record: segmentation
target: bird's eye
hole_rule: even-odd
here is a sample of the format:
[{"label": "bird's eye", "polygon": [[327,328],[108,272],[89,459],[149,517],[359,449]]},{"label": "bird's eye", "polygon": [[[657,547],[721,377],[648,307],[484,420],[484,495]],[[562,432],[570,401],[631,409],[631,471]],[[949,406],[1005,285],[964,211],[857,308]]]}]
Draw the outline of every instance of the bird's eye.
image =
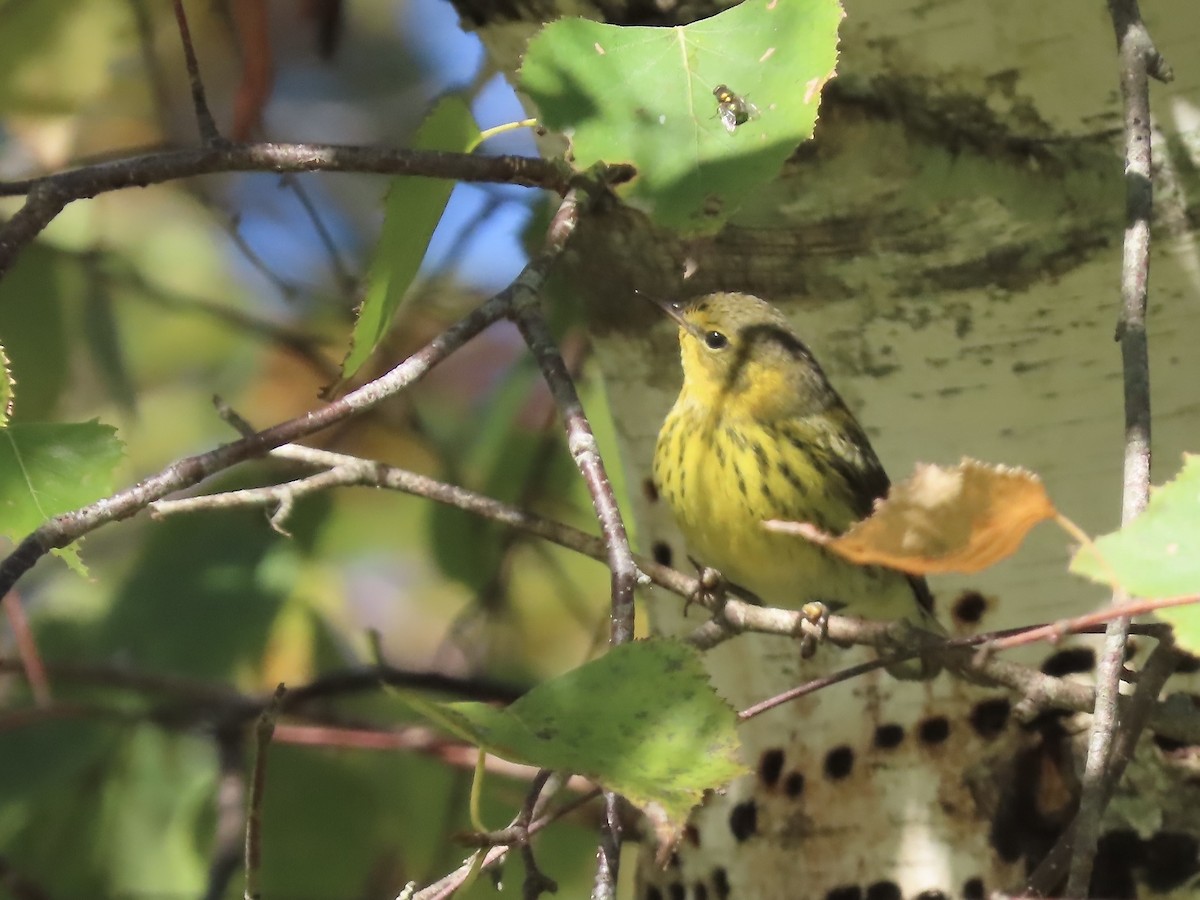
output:
[{"label": "bird's eye", "polygon": [[705,334],[704,339],[706,346],[713,350],[719,350],[725,348],[728,344],[728,340],[725,334],[718,331],[710,331]]}]

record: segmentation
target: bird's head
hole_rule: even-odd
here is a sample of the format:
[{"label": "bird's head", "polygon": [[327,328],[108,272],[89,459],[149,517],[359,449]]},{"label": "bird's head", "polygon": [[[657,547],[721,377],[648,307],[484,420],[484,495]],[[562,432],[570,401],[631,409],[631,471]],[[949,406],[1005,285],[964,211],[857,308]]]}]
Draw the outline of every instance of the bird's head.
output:
[{"label": "bird's head", "polygon": [[762,419],[811,414],[825,410],[836,399],[819,365],[778,309],[751,294],[719,293],[703,296],[688,304],[666,310],[678,324],[685,392],[693,402],[714,407],[723,404],[722,415],[738,417],[744,415]]}]

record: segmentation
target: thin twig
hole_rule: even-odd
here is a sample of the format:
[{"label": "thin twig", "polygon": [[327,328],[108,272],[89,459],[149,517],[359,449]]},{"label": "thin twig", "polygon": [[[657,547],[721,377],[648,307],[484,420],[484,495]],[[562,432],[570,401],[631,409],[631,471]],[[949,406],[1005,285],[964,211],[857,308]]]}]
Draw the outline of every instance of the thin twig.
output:
[{"label": "thin twig", "polygon": [[[236,213],[227,217],[227,232],[232,242],[254,269],[273,285],[285,300],[293,300],[302,293],[299,285],[274,271],[256,250],[251,246],[241,230],[241,215]],[[219,208],[217,203],[205,197],[203,201],[215,210]]]},{"label": "thin twig", "polygon": [[24,674],[36,704],[41,707],[48,707],[52,701],[52,694],[46,674],[46,668],[39,651],[36,640],[17,592],[13,590],[3,596],[2,603],[6,620],[22,664]]},{"label": "thin twig", "polygon": [[[1103,789],[1110,762],[1110,753],[1113,740],[1121,723],[1118,716],[1121,678],[1131,619],[1127,616],[1119,616],[1109,621],[1095,673],[1096,697],[1090,728],[1087,755],[1081,782],[1080,804],[1071,828],[1075,837],[1066,892],[1067,897],[1083,897],[1087,896],[1102,821],[1108,798]],[[1113,600],[1118,604],[1122,598],[1119,593]]]},{"label": "thin twig", "polygon": [[[474,768],[479,748],[422,725],[348,726],[328,723],[332,717],[323,707],[310,711],[315,702],[375,692],[382,684],[483,702],[506,704],[516,700],[528,688],[482,678],[466,679],[437,672],[408,671],[384,665],[331,671],[289,691],[278,704],[279,712],[314,723],[277,725],[273,738],[275,742],[381,751],[409,751],[426,755],[457,768]],[[232,763],[233,751],[239,752],[243,728],[271,705],[273,698],[243,694],[227,685],[165,673],[136,671],[110,665],[53,663],[47,669],[60,682],[125,691],[141,696],[170,698],[149,712],[148,720],[157,727],[192,733],[210,728],[216,734],[223,773],[241,769]],[[0,718],[0,733],[39,722],[82,717],[115,719],[132,725],[146,722],[147,715],[131,715],[127,703],[120,701],[110,708],[61,703],[53,706],[9,711]],[[488,755],[485,765],[488,771],[518,780],[530,780],[537,769]],[[592,783],[576,775],[560,783],[577,793],[592,789]],[[19,659],[0,657],[0,672],[21,672],[23,666]],[[227,802],[223,786],[218,813],[218,846]],[[237,802],[237,829],[240,834],[244,803]],[[235,863],[242,857],[239,841]]]},{"label": "thin twig", "polygon": [[[239,171],[299,172],[328,171],[397,175],[415,175],[471,182],[495,182],[546,188],[561,193],[567,189],[571,171],[558,161],[512,156],[476,156],[459,153],[322,144],[224,143],[200,147],[146,154],[82,167],[42,177],[0,183],[0,196],[27,196],[26,203],[0,229],[0,276],[7,272],[18,254],[71,201],[129,187],[142,187],[199,175]],[[627,167],[614,167],[614,178],[627,172]]]},{"label": "thin twig", "polygon": [[[55,681],[106,686],[148,695],[164,695],[172,700],[152,713],[151,720],[161,727],[186,730],[248,722],[263,711],[268,701],[240,693],[227,686],[161,673],[140,672],[111,666],[50,663],[47,669]],[[481,701],[509,703],[524,691],[521,687],[431,673],[372,667],[329,672],[287,694],[282,709],[290,715],[313,718],[306,708],[313,701],[375,690],[381,682],[416,690],[428,690]],[[1020,705],[1031,714],[1050,709],[1089,713],[1094,706],[1095,690],[1086,684],[1049,676],[1032,667],[986,656],[971,669],[1023,698]],[[887,653],[889,661],[904,652],[921,652],[917,647],[893,644],[887,623],[830,616],[827,633],[835,643],[878,647]],[[771,610],[732,599],[726,601],[730,617],[739,622],[737,629],[793,638],[798,625],[795,610]],[[1200,743],[1200,711],[1167,700],[1153,707],[1149,726],[1159,735],[1192,744]],[[475,750],[466,748],[469,759],[432,743],[433,739],[407,729],[401,732],[375,730],[359,742],[377,749],[409,749],[431,753],[457,766],[472,766]],[[0,731],[28,725],[32,720],[81,715],[114,717],[121,709],[67,707],[61,703],[47,710],[20,710],[2,718]],[[668,568],[656,574],[656,581],[672,585],[669,589],[686,596],[689,578]],[[328,735],[321,738],[298,729],[288,737],[299,742],[327,740],[335,744],[340,738]],[[982,635],[947,642],[955,648],[969,648],[975,639],[985,643],[996,636]],[[20,660],[0,657],[0,672],[21,672]],[[827,677],[834,684],[860,672],[854,667]],[[798,689],[802,694],[826,686],[823,679]],[[602,547],[587,555],[603,559]],[[144,721],[144,717],[124,717],[131,722]],[[1147,633],[1161,639],[1162,629]],[[319,720],[329,721],[328,713],[320,713]],[[1152,626],[1137,626],[1141,632]]]},{"label": "thin twig", "polygon": [[[1116,36],[1124,114],[1126,202],[1126,219],[1121,284],[1121,311],[1117,332],[1121,347],[1124,385],[1125,443],[1121,522],[1129,523],[1145,508],[1150,492],[1150,384],[1146,321],[1152,193],[1151,168],[1151,126],[1148,79],[1151,67],[1164,77],[1169,75],[1142,22],[1136,0],[1108,0]],[[1119,686],[1131,618],[1125,615],[1110,621],[1096,672],[1096,701],[1083,776],[1079,809],[1074,824],[1075,837],[1066,895],[1085,897],[1090,883],[1098,837],[1107,800],[1104,787],[1112,742],[1118,726]],[[1112,601],[1118,606],[1129,599],[1120,591]]]},{"label": "thin twig", "polygon": [[[268,697],[244,694],[227,685],[168,673],[139,671],[112,665],[51,662],[46,668],[55,681],[128,691],[138,694],[166,698],[177,705],[160,709],[155,716],[161,721],[169,720],[189,729],[220,723],[243,725],[258,716],[271,703]],[[365,666],[330,671],[288,691],[281,704],[281,711],[293,715],[302,714],[305,708],[316,701],[373,692],[382,684],[417,691],[427,691],[480,702],[511,703],[526,691],[528,686],[481,678],[463,678],[438,672],[414,671],[388,666]],[[0,672],[21,672],[24,666],[20,659],[0,656]],[[190,717],[171,714],[182,705],[195,710]]]},{"label": "thin twig", "polygon": [[526,874],[522,888],[523,900],[537,900],[544,893],[556,893],[558,888],[556,882],[543,873],[537,864],[532,848],[529,831],[529,826],[535,815],[535,811],[540,804],[543,791],[554,775],[549,769],[543,769],[538,772],[531,785],[521,809],[513,823],[513,827],[519,829],[517,841],[525,868]]},{"label": "thin twig", "polygon": [[[1024,697],[1030,710],[1058,709],[1084,713],[1094,709],[1095,691],[1087,685],[1049,676],[1032,667],[994,658],[994,650],[1005,648],[1022,634],[1031,633],[1042,639],[1058,639],[1068,634],[1085,632],[1116,613],[1112,610],[1074,620],[930,643],[920,635],[897,631],[891,624],[831,615],[827,625],[828,639],[837,644],[873,646],[893,657],[897,655],[979,647],[983,655],[963,661],[973,675],[983,677]],[[607,547],[600,538],[463,488],[400,469],[345,454],[292,444],[274,450],[270,455],[345,472],[347,483],[398,490],[450,505],[544,539],[602,562],[607,559]],[[701,591],[698,579],[644,557],[634,556],[635,567],[651,582],[708,609],[714,616],[696,629],[687,640],[700,649],[708,649],[745,632],[779,635],[791,639],[802,632],[806,618],[801,610],[766,607],[729,596],[717,599]],[[1157,709],[1152,724],[1156,732],[1175,739],[1200,743],[1200,714],[1183,714]],[[261,503],[276,502],[272,488],[235,492],[241,497]],[[1190,602],[1193,597],[1139,603],[1138,612]],[[181,501],[189,508],[219,507],[223,503],[215,498],[199,497]],[[222,415],[236,422],[244,434],[254,431],[227,409]],[[1140,632],[1159,638],[1162,629],[1151,626],[1136,626]],[[159,512],[179,510],[176,500],[155,506]]]},{"label": "thin twig", "polygon": [[620,797],[615,792],[607,791],[603,795],[604,807],[601,828],[601,837],[596,856],[596,871],[590,896],[591,900],[615,900],[617,883],[619,878],[619,858],[622,839],[622,826],[619,813]]},{"label": "thin twig", "polygon": [[1001,651],[1043,641],[1056,641],[1069,634],[1082,633],[1094,626],[1108,622],[1119,616],[1132,617],[1152,613],[1163,609],[1200,603],[1200,595],[1190,594],[1177,597],[1142,599],[1126,602],[1115,608],[1111,607],[1076,617],[1040,626],[1024,628],[1008,636],[998,639],[988,646],[989,651]]},{"label": "thin twig", "polygon": [[812,680],[754,704],[738,713],[738,722],[745,722],[781,705],[833,685],[904,660],[912,657],[891,656],[864,662]]},{"label": "thin twig", "polygon": [[182,187],[184,191],[192,196],[218,219],[224,227],[230,239],[249,264],[277,289],[285,300],[294,300],[301,292],[301,285],[276,272],[251,245],[241,230],[242,212],[228,209],[223,200],[209,192],[202,181],[187,181]]},{"label": "thin twig", "polygon": [[[52,674],[63,681],[127,691],[145,696],[168,695],[172,701],[135,714],[120,700],[109,706],[58,702],[53,706],[10,710],[0,716],[0,734],[45,722],[84,718],[99,719],[135,726],[148,723],[166,730],[191,733],[210,729],[216,736],[221,764],[214,859],[210,868],[209,895],[223,896],[227,862],[235,871],[242,856],[241,835],[244,800],[245,786],[241,781],[241,766],[233,761],[234,752],[240,754],[243,728],[270,706],[274,700],[242,694],[226,686],[158,673],[133,672],[106,666],[58,664],[51,667]],[[510,703],[524,692],[518,688],[485,681],[467,681],[447,675],[371,667],[327,673],[288,693],[278,705],[278,711],[311,723],[277,725],[273,742],[362,750],[417,753],[459,769],[473,770],[479,757],[479,748],[422,725],[338,723],[339,716],[322,707],[312,711],[313,701],[376,692],[382,683],[494,703]],[[532,780],[537,768],[486,755],[485,767],[489,772],[520,781]],[[578,794],[595,786],[585,778],[574,776],[561,780],[561,785]],[[0,671],[19,671],[20,660],[0,658]],[[234,815],[232,839],[229,830],[229,816]]]},{"label": "thin twig", "polygon": [[154,516],[162,517],[202,510],[213,510],[262,505],[272,507],[271,525],[279,533],[290,536],[284,527],[284,523],[295,502],[305,496],[339,486],[361,484],[370,479],[370,473],[352,468],[337,468],[289,482],[262,488],[236,490],[217,494],[171,500],[158,500],[148,505]]},{"label": "thin twig", "polygon": [[242,860],[243,847],[242,838],[244,812],[247,808],[247,787],[244,766],[244,735],[241,727],[228,727],[217,731],[216,738],[219,762],[212,857],[204,900],[219,900],[226,896],[227,887]]},{"label": "thin twig", "polygon": [[438,272],[452,272],[460,263],[465,254],[467,248],[479,234],[482,226],[505,204],[513,204],[521,202],[497,193],[485,190],[483,203],[467,220],[462,223],[446,248],[440,255],[441,259]]},{"label": "thin twig", "polygon": [[614,646],[632,640],[634,612],[633,595],[637,574],[625,527],[592,430],[568,372],[541,311],[530,304],[517,302],[516,322],[538,361],[564,421],[570,452],[588,487],[606,546],[611,577],[612,616],[611,642]]},{"label": "thin twig", "polygon": [[259,879],[261,868],[261,822],[262,806],[265,790],[267,751],[273,735],[280,702],[287,690],[281,682],[275,691],[272,701],[259,717],[255,731],[255,758],[250,780],[249,803],[246,820],[245,837],[245,900],[261,900],[261,890]]},{"label": "thin twig", "polygon": [[173,0],[173,8],[183,48],[191,92],[194,111],[202,143],[206,145],[219,144],[222,139],[208,105],[191,36],[186,14],[181,0]]},{"label": "thin twig", "polygon": [[[421,890],[407,890],[399,895],[407,900],[444,900],[456,893],[473,869],[473,856],[457,869],[433,884]],[[550,824],[583,806],[600,795],[600,790],[596,789],[572,800],[562,806],[542,815],[529,824],[526,831],[529,836],[535,834]],[[484,868],[494,867],[506,858],[511,845],[496,845],[486,852],[482,862]]]},{"label": "thin twig", "polygon": [[439,672],[420,672],[383,665],[325,673],[307,684],[289,690],[281,709],[292,712],[315,700],[364,691],[373,683],[413,690],[447,694],[461,699],[492,703],[511,703],[524,693],[528,687],[481,677],[463,678]]},{"label": "thin twig", "polygon": [[43,723],[79,719],[93,719],[133,725],[145,721],[145,716],[125,709],[116,709],[92,703],[71,703],[56,701],[53,705],[46,707],[30,707],[0,712],[0,733],[17,730]]},{"label": "thin twig", "polygon": [[354,293],[359,279],[349,269],[342,259],[340,251],[318,208],[311,198],[306,188],[295,174],[285,174],[281,180],[281,186],[291,190],[297,198],[313,226],[318,239],[325,251],[335,278],[344,294],[351,297]]},{"label": "thin twig", "polygon": [[179,461],[135,485],[88,506],[54,517],[25,538],[0,564],[0,596],[12,589],[18,579],[51,550],[61,548],[103,525],[135,515],[155,500],[194,484],[241,461],[259,456],[280,445],[322,430],[369,409],[423,376],[435,365],[504,314],[508,307],[509,290],[505,290],[460,320],[385,375],[316,410],[271,427],[240,440]]},{"label": "thin twig", "polygon": [[[336,475],[324,485],[365,486],[395,490],[443,503],[546,540],[603,562],[607,559],[608,551],[602,539],[565,524],[545,518],[470,490],[397,467],[346,454],[288,443],[271,451],[273,457],[330,469],[322,475]],[[311,482],[303,478],[285,484],[175,500],[157,501],[149,505],[155,514],[164,516],[179,512],[247,505],[273,505],[294,485],[306,486]],[[697,588],[696,579],[657,563],[648,557],[634,556],[635,566],[653,582],[681,596],[687,596]]]},{"label": "thin twig", "polygon": [[[1113,745],[1107,767],[1098,783],[1097,790],[1105,807],[1110,800],[1136,750],[1138,739],[1152,718],[1152,713],[1157,707],[1157,698],[1167,680],[1175,671],[1180,655],[1171,640],[1166,639],[1156,647],[1140,673],[1136,690],[1132,697],[1122,699],[1122,728]],[[1081,819],[1077,816],[1028,879],[1021,895],[1045,896],[1060,884],[1077,856],[1073,851],[1077,841],[1086,837],[1079,830]],[[1066,896],[1087,896],[1067,892]]]},{"label": "thin twig", "polygon": [[[593,433],[571,378],[540,307],[540,292],[535,290],[514,291],[513,319],[538,363],[564,422],[570,452],[587,485],[605,544],[611,577],[611,644],[615,646],[633,640],[634,595],[637,573],[624,524]],[[605,792],[605,812],[598,852],[597,873],[592,893],[593,900],[610,900],[615,897],[621,841],[619,798],[614,792]],[[559,254],[576,227],[583,199],[575,188],[566,194],[548,230],[544,253]]]},{"label": "thin twig", "polygon": [[[384,752],[406,751],[427,756],[454,768],[470,771],[476,769],[480,753],[478,746],[447,737],[436,729],[418,725],[371,729],[318,725],[278,724],[273,739],[275,743]],[[482,767],[489,773],[520,781],[530,781],[541,771],[533,766],[514,762],[486,753]],[[596,787],[593,782],[580,776],[572,776],[561,780],[561,786],[576,793],[584,793]]]}]

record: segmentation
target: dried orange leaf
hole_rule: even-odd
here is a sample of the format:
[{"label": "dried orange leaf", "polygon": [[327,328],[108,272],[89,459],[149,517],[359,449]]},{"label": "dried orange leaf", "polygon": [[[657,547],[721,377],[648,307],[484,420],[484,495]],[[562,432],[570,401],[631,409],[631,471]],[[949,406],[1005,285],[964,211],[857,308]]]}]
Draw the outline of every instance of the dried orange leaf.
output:
[{"label": "dried orange leaf", "polygon": [[921,464],[907,481],[892,487],[885,501],[878,501],[873,515],[839,537],[823,534],[809,525],[790,523],[767,523],[771,529],[799,534],[856,563],[881,565],[916,575],[947,572],[969,573],[979,571],[1013,554],[1034,525],[1058,515],[1039,478],[1031,472],[965,459],[955,468]]}]

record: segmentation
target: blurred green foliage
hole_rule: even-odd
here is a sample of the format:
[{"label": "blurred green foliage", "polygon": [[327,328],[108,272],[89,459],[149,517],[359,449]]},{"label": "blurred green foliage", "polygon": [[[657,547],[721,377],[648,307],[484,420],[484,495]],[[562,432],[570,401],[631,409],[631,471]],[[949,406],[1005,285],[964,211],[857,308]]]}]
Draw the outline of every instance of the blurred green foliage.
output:
[{"label": "blurred green foliage", "polygon": [[[10,872],[55,896],[241,896],[240,870],[225,883],[211,873],[237,862],[255,715],[279,682],[294,689],[373,662],[371,631],[390,666],[454,677],[472,700],[487,683],[543,687],[524,707],[540,732],[576,729],[570,756],[515,755],[592,772],[644,801],[661,799],[678,820],[701,791],[734,776],[733,715],[711,692],[697,659],[677,645],[635,646],[580,669],[607,641],[610,580],[603,565],[426,501],[382,491],[349,488],[306,498],[287,511],[258,505],[111,522],[82,545],[90,581],[47,559],[22,580],[12,601],[28,611],[53,698],[40,705],[10,641],[0,749],[0,848]],[[363,310],[349,367],[357,385],[386,371],[486,299],[456,279],[454,250],[443,271],[413,282],[449,187],[367,176],[290,176],[223,174],[73,202],[0,283],[0,343],[12,365],[15,411],[0,479],[28,508],[0,531],[17,541],[47,515],[87,502],[237,436],[213,409],[213,394],[257,427],[309,412],[335,385],[357,310]],[[576,162],[635,160],[643,170],[631,189],[664,220],[692,230],[711,230],[811,132],[819,86],[832,72],[839,6],[832,0],[750,3],[686,29],[599,30],[581,21],[558,23],[536,41],[524,76],[547,124],[575,128]],[[463,861],[472,751],[455,755],[397,697],[368,681],[288,710],[267,753],[262,882],[267,897],[395,897],[408,881],[431,882]],[[52,0],[0,5],[0,173],[21,178],[160,145],[195,145],[197,131],[174,18],[167,3]],[[593,506],[568,454],[550,397],[513,326],[499,323],[458,351],[411,389],[311,443],[430,475],[594,532]],[[269,47],[240,32],[237,6],[186,3],[209,103],[223,134],[248,95],[241,64],[265,61],[282,88],[262,117],[269,138],[412,144],[433,91],[403,47],[392,4],[344,4],[344,42],[332,62],[319,63],[304,4],[273,5]],[[554,302],[549,314],[624,507],[615,435],[574,305]],[[587,811],[538,837],[538,862],[566,896],[582,896],[590,885],[596,821]],[[275,458],[243,465],[189,491],[193,495],[282,483],[312,471]],[[489,776],[482,799],[485,822],[503,828],[522,804],[528,781]],[[418,142],[455,147],[475,128],[464,105],[445,106]],[[722,125],[712,87],[733,82],[762,112],[732,129]],[[20,428],[60,436],[37,476]],[[585,115],[558,95],[565,81],[598,101],[606,116]],[[595,731],[623,739],[615,760],[596,760]],[[498,878],[511,895],[521,888],[520,865],[511,861]],[[569,717],[538,699],[567,697]],[[473,704],[475,721],[509,721]],[[476,237],[469,224],[456,241],[458,254]],[[492,896],[486,877],[465,895]],[[401,734],[414,746],[378,745]],[[463,700],[449,687],[433,700]]]},{"label": "blurred green foliage", "polygon": [[[238,710],[282,682],[296,688],[326,673],[367,665],[367,629],[377,629],[392,666],[530,685],[586,661],[603,633],[609,581],[602,565],[527,541],[401,494],[350,488],[302,500],[275,532],[264,509],[215,510],[154,520],[146,514],[99,529],[81,545],[91,578],[81,579],[55,558],[43,560],[18,586],[49,674],[52,704],[38,709],[7,640],[5,698],[0,717],[0,851],[11,871],[54,896],[204,896],[215,851],[223,739],[254,724]],[[126,451],[111,480],[119,490],[179,459],[236,437],[210,404],[215,393],[257,426],[281,421],[320,404],[319,391],[335,379],[357,297],[341,289],[309,219],[275,223],[279,198],[293,193],[267,175],[220,177],[111,194],[71,205],[0,281],[0,339],[15,375],[15,428],[72,429],[93,418],[115,429]],[[194,126],[170,5],[54,0],[4,5],[0,44],[0,157],[5,177],[22,177],[163,142],[194,143]],[[263,889],[287,898],[394,897],[408,880],[430,881],[454,869],[468,853],[452,837],[465,829],[469,771],[416,751],[294,744],[285,733],[270,749],[264,815]],[[473,486],[594,530],[588,498],[575,473],[540,381],[511,330],[501,326],[480,337],[414,389],[316,443]],[[389,12],[355,9],[324,90],[341,92],[306,117],[315,139],[346,140],[341,118],[378,99],[382,76],[404,52]],[[362,278],[388,184],[380,177],[304,181],[351,274]],[[398,327],[384,340],[371,365],[391,366],[484,298],[455,281],[452,271],[417,287]],[[188,3],[213,111],[225,128],[239,74],[229,24],[213,6]],[[412,714],[388,694],[372,689],[315,702],[298,720],[385,731],[413,723]],[[581,894],[590,880],[594,829],[586,820],[554,827],[539,841],[539,860],[567,896]],[[249,464],[199,487],[197,493],[276,483],[307,474],[295,464],[268,461]],[[485,785],[484,816],[496,828],[507,823],[523,801],[525,782],[492,776]],[[410,121],[381,117],[379,129],[354,140],[393,142],[416,127],[424,110],[402,78],[390,87]],[[584,363],[580,388],[589,407],[603,412],[603,398]],[[304,49],[278,47],[280,70],[312,65]],[[81,481],[77,466],[74,506],[104,494]],[[5,530],[15,540],[38,523],[8,517]],[[254,746],[244,739],[233,771],[248,772]],[[510,892],[520,889],[520,865],[503,870]],[[151,27],[144,46],[133,11],[140,7]],[[287,25],[301,33],[309,24],[290,6]],[[241,896],[240,868],[224,895]],[[486,877],[467,896],[492,896]],[[96,450],[88,464],[117,462]],[[0,217],[20,204],[4,199]]]},{"label": "blurred green foliage", "polygon": [[[384,219],[372,262],[365,297],[357,312],[351,346],[343,366],[343,375],[352,377],[383,339],[399,312],[424,258],[429,241],[442,217],[453,188],[453,182],[434,179],[396,177],[389,184]],[[415,137],[415,149],[465,152],[480,134],[469,107],[461,97],[452,95],[441,99],[426,117]]]}]

